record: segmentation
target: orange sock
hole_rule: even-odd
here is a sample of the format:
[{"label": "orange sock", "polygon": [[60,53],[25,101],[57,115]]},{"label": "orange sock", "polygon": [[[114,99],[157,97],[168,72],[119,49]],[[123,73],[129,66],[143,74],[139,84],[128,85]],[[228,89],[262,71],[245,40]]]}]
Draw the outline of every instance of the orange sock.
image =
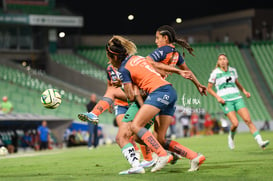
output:
[{"label": "orange sock", "polygon": [[[99,101],[96,105],[91,112],[97,116],[99,116],[101,114],[110,107],[110,105],[109,101],[103,99]],[[110,99],[109,97],[108,99]]]},{"label": "orange sock", "polygon": [[182,156],[183,157],[187,158],[191,160],[197,156],[199,154],[195,152],[184,146],[173,140],[167,140],[165,144],[165,148],[170,151],[174,152]]},{"label": "orange sock", "polygon": [[149,161],[153,160],[152,154],[152,150],[147,146],[145,145],[141,145],[140,143],[140,147],[144,160]]},{"label": "orange sock", "polygon": [[141,129],[137,134],[139,138],[141,138],[146,145],[151,148],[151,150],[155,152],[158,156],[166,156],[167,154],[167,152],[156,139],[150,131],[149,131],[145,128],[141,128]]},{"label": "orange sock", "polygon": [[135,151],[139,150],[139,149],[135,141],[133,136],[131,136],[129,140],[130,144],[131,142],[134,147]]}]

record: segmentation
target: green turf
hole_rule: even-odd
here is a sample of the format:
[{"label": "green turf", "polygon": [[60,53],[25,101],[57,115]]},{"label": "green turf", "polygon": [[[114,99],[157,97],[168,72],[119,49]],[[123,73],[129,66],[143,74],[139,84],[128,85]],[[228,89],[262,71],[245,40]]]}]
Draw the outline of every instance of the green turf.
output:
[{"label": "green turf", "polygon": [[[174,165],[168,165],[160,171],[155,173],[151,173],[150,169],[146,169],[146,173],[138,175],[118,175],[118,172],[129,168],[129,165],[123,157],[119,148],[116,144],[104,146],[89,151],[87,147],[67,148],[36,152],[31,153],[17,154],[0,158],[0,181],[7,181],[11,180],[18,181],[30,181],[34,180],[37,181],[52,180],[61,181],[78,180],[83,181],[87,180],[94,181],[110,181],[115,180],[120,181],[124,180],[129,181],[182,181],[189,181],[200,180],[204,181],[219,180],[223,181],[228,180],[244,180],[249,181],[253,180],[266,181],[273,181],[273,147],[272,142],[265,151],[260,149],[250,133],[238,133],[235,138],[236,149],[232,151],[227,148],[227,135],[202,136],[198,137],[184,139],[184,138],[176,140],[195,151],[203,153],[207,159],[201,167],[199,171],[191,173],[186,172],[189,167],[189,161],[183,158]],[[273,132],[260,132],[265,139],[272,139]]]}]

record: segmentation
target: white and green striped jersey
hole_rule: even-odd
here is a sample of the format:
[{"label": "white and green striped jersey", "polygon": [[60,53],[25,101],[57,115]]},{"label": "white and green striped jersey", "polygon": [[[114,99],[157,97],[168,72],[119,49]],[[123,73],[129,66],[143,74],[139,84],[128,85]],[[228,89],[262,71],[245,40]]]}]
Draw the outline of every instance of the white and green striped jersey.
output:
[{"label": "white and green striped jersey", "polygon": [[238,77],[237,72],[235,68],[229,66],[227,71],[226,72],[219,68],[214,69],[210,75],[208,82],[212,83],[215,85],[216,91],[217,94],[226,101],[230,101],[238,99],[243,97],[240,95],[240,91],[237,86],[235,82],[235,81]]}]

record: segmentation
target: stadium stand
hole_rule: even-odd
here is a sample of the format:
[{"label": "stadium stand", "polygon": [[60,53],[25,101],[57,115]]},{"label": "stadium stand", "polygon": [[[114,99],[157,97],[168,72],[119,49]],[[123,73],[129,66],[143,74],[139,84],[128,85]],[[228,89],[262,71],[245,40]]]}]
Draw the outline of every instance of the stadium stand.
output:
[{"label": "stadium stand", "polygon": [[[106,77],[105,71],[99,69],[75,55],[70,53],[57,53],[53,54],[50,54],[52,60],[56,62],[64,65],[77,71],[78,71],[83,74],[86,75],[96,78],[105,82],[106,82],[107,78]],[[97,58],[100,60],[100,57]]]},{"label": "stadium stand", "polygon": [[107,58],[106,56],[104,47],[92,47],[86,48],[87,47],[83,48],[79,48],[76,53],[84,57],[88,60],[93,61],[91,62],[95,63],[101,67],[105,69],[107,66]]},{"label": "stadium stand", "polygon": [[256,60],[258,65],[262,71],[264,77],[272,93],[273,93],[273,83],[272,85],[273,80],[272,71],[273,63],[272,58],[273,46],[273,42],[271,41],[267,42],[263,41],[264,42],[256,42],[252,43],[250,47]]},{"label": "stadium stand", "polygon": [[[88,98],[62,89],[53,84],[47,83],[21,71],[17,69],[14,69],[0,64],[0,79],[2,80],[0,83],[1,87],[6,87],[6,89],[0,89],[0,95],[7,95],[14,104],[14,112],[21,113],[29,113],[41,115],[53,115],[62,118],[69,118],[78,121],[77,113],[85,111],[85,105],[88,101]],[[41,93],[48,88],[55,88],[59,90],[62,96],[62,105],[55,110],[50,110],[42,107],[40,100]],[[104,114],[101,119],[103,124],[104,123],[110,122],[114,119],[112,114]]]}]

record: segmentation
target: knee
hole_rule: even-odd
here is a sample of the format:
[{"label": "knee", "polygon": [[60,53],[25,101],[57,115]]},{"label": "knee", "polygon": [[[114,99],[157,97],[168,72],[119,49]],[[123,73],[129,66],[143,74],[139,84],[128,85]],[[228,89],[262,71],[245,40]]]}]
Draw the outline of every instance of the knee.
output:
[{"label": "knee", "polygon": [[115,139],[117,144],[120,145],[121,141],[121,137],[117,134]]},{"label": "knee", "polygon": [[140,128],[136,123],[132,122],[131,127],[130,127],[133,133],[137,134],[140,129]]},{"label": "knee", "polygon": [[233,123],[233,127],[237,128],[239,124],[240,123],[237,122]]}]

